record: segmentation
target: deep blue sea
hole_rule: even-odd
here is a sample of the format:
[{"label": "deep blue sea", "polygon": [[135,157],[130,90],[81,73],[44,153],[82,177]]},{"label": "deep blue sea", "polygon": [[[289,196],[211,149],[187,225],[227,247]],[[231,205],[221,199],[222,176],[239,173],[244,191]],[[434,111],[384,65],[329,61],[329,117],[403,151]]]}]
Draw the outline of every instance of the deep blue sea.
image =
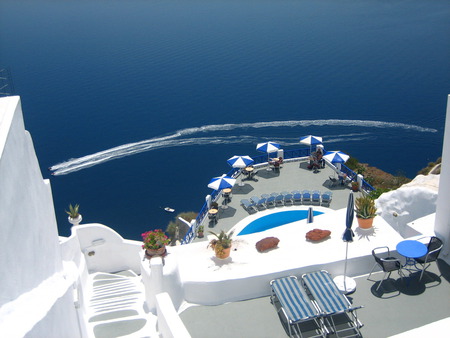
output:
[{"label": "deep blue sea", "polygon": [[[450,2],[446,0],[371,1],[367,0],[197,0],[19,1],[2,0],[0,4],[0,66],[11,70],[16,94],[21,96],[26,126],[32,135],[44,177],[51,180],[60,235],[68,235],[71,229],[64,212],[69,203],[79,203],[84,222],[99,222],[114,228],[126,238],[139,239],[141,233],[152,228],[164,228],[174,215],[163,212],[160,206],[171,206],[178,211],[198,211],[203,204],[209,180],[228,171],[227,159],[234,155],[256,155],[255,144],[268,140],[277,141],[286,149],[299,148],[298,138],[308,134],[323,136],[326,150],[340,150],[393,174],[402,173],[411,178],[422,168],[441,155],[447,96],[450,92]],[[51,176],[47,167],[53,167],[57,176]]]}]

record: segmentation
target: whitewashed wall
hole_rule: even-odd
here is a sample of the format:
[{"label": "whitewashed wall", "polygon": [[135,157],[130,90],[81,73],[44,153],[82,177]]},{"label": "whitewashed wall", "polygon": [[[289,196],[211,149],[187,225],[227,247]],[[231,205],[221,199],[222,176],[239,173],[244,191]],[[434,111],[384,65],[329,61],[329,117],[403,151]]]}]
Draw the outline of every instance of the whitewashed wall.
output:
[{"label": "whitewashed wall", "polygon": [[39,337],[46,332],[62,337],[78,337],[80,331],[72,298],[72,282],[64,276],[52,198],[50,183],[42,177],[30,134],[25,129],[19,96],[0,98],[0,246],[2,250],[0,257],[0,337],[19,337],[25,335],[32,337]]}]

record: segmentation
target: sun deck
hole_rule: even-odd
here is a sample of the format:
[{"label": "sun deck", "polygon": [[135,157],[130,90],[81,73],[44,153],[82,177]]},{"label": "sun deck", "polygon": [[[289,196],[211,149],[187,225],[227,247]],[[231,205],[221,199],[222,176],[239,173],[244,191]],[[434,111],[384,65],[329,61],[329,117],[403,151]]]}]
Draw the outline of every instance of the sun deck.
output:
[{"label": "sun deck", "polygon": [[[337,177],[337,175],[331,167],[327,166],[315,173],[307,168],[307,161],[304,159],[299,161],[285,162],[278,173],[263,167],[258,168],[258,172],[255,177],[257,181],[251,180],[240,181],[243,177],[239,176],[232,190],[232,198],[225,208],[222,196],[218,200],[219,208],[218,223],[212,226],[207,217],[202,221],[207,235],[209,230],[216,231],[224,230],[228,231],[240,221],[250,215],[240,204],[240,199],[249,199],[253,196],[261,196],[262,194],[279,193],[286,191],[291,192],[294,190],[318,190],[322,192],[331,191],[333,195],[329,209],[338,210],[346,207],[350,190],[349,186],[336,185],[331,187],[329,177]],[[201,240],[208,240],[196,238],[196,241]]]}]

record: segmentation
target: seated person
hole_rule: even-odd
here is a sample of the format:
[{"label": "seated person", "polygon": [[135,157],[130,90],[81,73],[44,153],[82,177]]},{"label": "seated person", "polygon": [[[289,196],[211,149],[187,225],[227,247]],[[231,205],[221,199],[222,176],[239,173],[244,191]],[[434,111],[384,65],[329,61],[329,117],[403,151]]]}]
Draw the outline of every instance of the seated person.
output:
[{"label": "seated person", "polygon": [[281,164],[283,163],[283,158],[280,156],[278,159],[278,163]]},{"label": "seated person", "polygon": [[310,169],[312,169],[317,166],[318,168],[318,161],[316,152],[313,152],[309,157],[309,164],[307,168]]}]

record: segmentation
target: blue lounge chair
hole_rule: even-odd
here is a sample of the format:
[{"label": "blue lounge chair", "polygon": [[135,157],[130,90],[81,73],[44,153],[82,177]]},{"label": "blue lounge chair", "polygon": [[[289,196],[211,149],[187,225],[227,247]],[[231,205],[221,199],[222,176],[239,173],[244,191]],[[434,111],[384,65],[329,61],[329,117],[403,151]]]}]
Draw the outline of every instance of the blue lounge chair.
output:
[{"label": "blue lounge chair", "polygon": [[284,198],[284,204],[285,206],[289,206],[293,205],[293,195],[290,193],[285,193],[287,194],[283,194]]},{"label": "blue lounge chair", "polygon": [[240,202],[243,207],[248,213],[253,214],[251,213],[256,213],[258,210],[255,205],[255,204],[250,202],[250,201],[246,199],[242,199]]},{"label": "blue lounge chair", "polygon": [[322,193],[321,200],[322,201],[321,205],[327,207],[329,207],[332,199],[332,192],[328,191]]},{"label": "blue lounge chair", "polygon": [[[324,316],[325,324],[329,326],[332,332],[339,336],[339,333],[346,332],[350,332],[351,335],[362,336],[360,330],[362,326],[361,322],[358,319],[356,310],[362,308],[362,306],[353,307],[345,295],[342,294],[327,271],[323,270],[305,274],[302,277],[302,281],[305,287],[311,296],[315,304]],[[341,325],[343,321],[346,325]]]},{"label": "blue lounge chair", "polygon": [[276,206],[284,206],[284,196],[280,194],[278,194],[275,198],[275,202]]},{"label": "blue lounge chair", "polygon": [[316,190],[314,190],[311,195],[311,204],[320,205],[321,201],[321,195],[320,191]]},{"label": "blue lounge chair", "polygon": [[326,329],[321,318],[321,314],[308,297],[295,276],[291,276],[273,280],[270,282],[271,288],[271,294],[270,299],[275,308],[280,316],[283,316],[288,326],[289,337],[298,336],[302,337],[302,329],[301,324],[304,323],[309,322],[313,324],[313,328],[308,331],[314,330],[316,334],[314,337],[325,337],[327,333]]},{"label": "blue lounge chair", "polygon": [[265,210],[267,208],[266,203],[265,205],[266,199],[264,198],[260,198],[256,196],[252,196],[250,199],[255,205],[258,210]]},{"label": "blue lounge chair", "polygon": [[311,204],[311,192],[308,190],[303,190],[302,195],[302,203],[305,204]]},{"label": "blue lounge chair", "polygon": [[268,208],[271,207],[275,207],[275,196],[269,196],[266,200],[266,205]]},{"label": "blue lounge chair", "polygon": [[293,204],[298,205],[302,204],[302,195],[298,190],[294,190],[293,192],[292,190],[293,198]]}]

